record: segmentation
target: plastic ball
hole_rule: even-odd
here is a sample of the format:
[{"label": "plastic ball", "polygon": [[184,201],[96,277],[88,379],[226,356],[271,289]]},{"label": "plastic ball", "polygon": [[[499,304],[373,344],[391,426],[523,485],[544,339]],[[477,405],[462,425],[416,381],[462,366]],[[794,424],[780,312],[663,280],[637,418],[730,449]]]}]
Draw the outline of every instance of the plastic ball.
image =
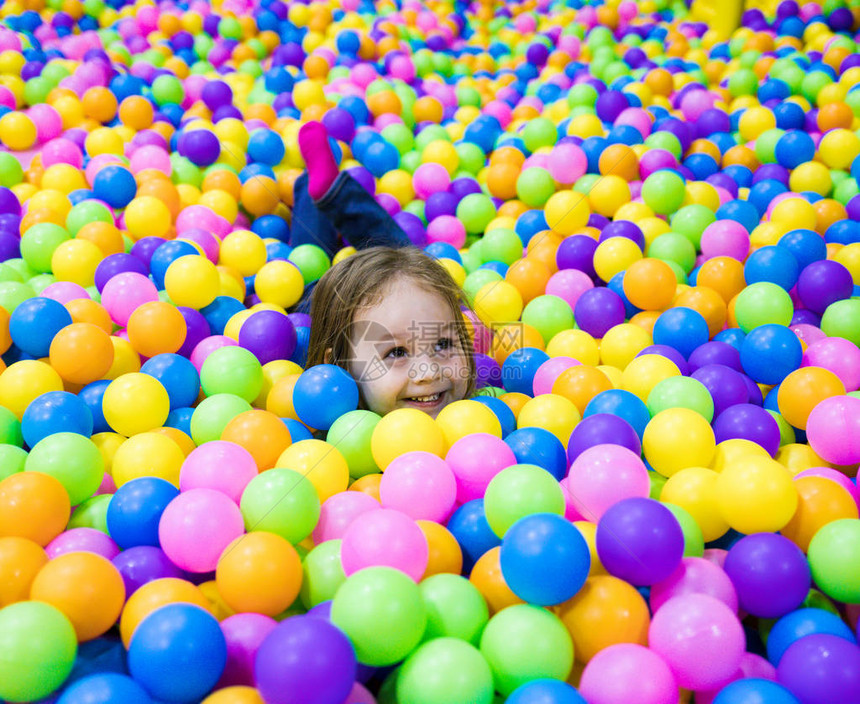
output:
[{"label": "plastic ball", "polygon": [[719,475],[715,487],[718,506],[723,516],[732,528],[746,534],[778,530],[785,526],[794,514],[798,503],[797,491],[788,472],[782,465],[769,458],[747,455],[726,466]]},{"label": "plastic ball", "polygon": [[595,655],[585,667],[580,683],[580,691],[587,701],[602,704],[622,704],[633,694],[643,704],[669,704],[676,701],[678,694],[678,686],[673,673],[663,658],[650,649],[636,643],[621,643],[611,645]]},{"label": "plastic ball", "polygon": [[168,416],[170,403],[168,393],[160,382],[147,374],[132,373],[123,375],[112,381],[105,392],[103,403],[105,417],[111,428],[123,435],[129,436],[161,427]]},{"label": "plastic ball", "polygon": [[4,536],[10,536],[28,539],[43,547],[47,545],[63,531],[69,519],[71,505],[68,493],[62,483],[54,477],[40,472],[18,472],[0,480],[0,505],[4,509],[0,520],[0,532]]},{"label": "plastic ball", "polygon": [[687,467],[696,466],[708,466],[714,454],[716,443],[713,430],[703,416],[693,410],[685,408],[665,409],[653,417],[646,427],[643,439],[643,452],[650,465],[658,472],[668,477]]},{"label": "plastic ball", "polygon": [[808,417],[806,428],[810,446],[821,458],[838,465],[853,464],[860,460],[860,447],[855,440],[856,436],[854,430],[860,422],[860,400],[850,396],[836,396],[822,400],[813,408]]}]

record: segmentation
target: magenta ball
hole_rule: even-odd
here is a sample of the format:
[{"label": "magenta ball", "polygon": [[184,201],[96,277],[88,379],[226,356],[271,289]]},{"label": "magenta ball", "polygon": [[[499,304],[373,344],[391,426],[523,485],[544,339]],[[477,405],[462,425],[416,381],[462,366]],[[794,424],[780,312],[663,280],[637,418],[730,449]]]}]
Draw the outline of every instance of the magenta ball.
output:
[{"label": "magenta ball", "polygon": [[341,545],[341,560],[345,574],[348,576],[364,568],[374,566],[388,566],[401,571],[417,582],[421,579],[427,566],[429,558],[429,550],[426,538],[420,528],[411,517],[397,510],[382,508],[359,515],[346,530]]},{"label": "magenta ball", "polygon": [[585,291],[594,287],[593,281],[585,272],[575,269],[564,269],[553,274],[547,282],[545,293],[548,295],[554,295],[564,300],[570,305],[571,309],[575,308],[576,304],[580,297]]},{"label": "magenta ball", "polygon": [[414,172],[412,180],[416,196],[424,200],[434,193],[446,190],[450,183],[450,176],[446,168],[438,163],[429,162],[420,165]]},{"label": "magenta ball", "polygon": [[398,510],[417,520],[421,519],[442,523],[448,518],[455,504],[457,495],[457,482],[453,472],[446,461],[429,452],[413,451],[395,458],[386,468],[379,485],[380,500],[383,507]]},{"label": "magenta ball", "polygon": [[829,370],[839,377],[848,392],[855,391],[860,387],[860,348],[847,339],[836,337],[826,337],[812,342],[804,353],[801,366],[818,366]]},{"label": "magenta ball", "polygon": [[710,595],[723,602],[733,613],[738,611],[738,599],[733,584],[723,569],[706,559],[695,557],[685,557],[673,573],[666,579],[652,586],[650,594],[651,611],[656,612],[671,598],[692,593]]},{"label": "magenta ball", "polygon": [[220,626],[227,644],[227,663],[217,687],[254,686],[254,664],[257,652],[264,639],[278,624],[273,618],[257,613],[237,613],[221,621]]},{"label": "magenta ball", "polygon": [[810,446],[822,458],[829,462],[839,465],[850,465],[860,462],[860,399],[846,395],[832,397],[819,402],[809,415],[806,431]]},{"label": "magenta ball", "polygon": [[588,448],[575,459],[570,467],[568,477],[568,486],[575,489],[570,495],[577,512],[592,522],[598,521],[611,506],[621,500],[636,497],[646,498],[649,494],[650,484],[648,472],[640,457],[624,446],[610,444],[602,444]]},{"label": "magenta ball", "polygon": [[313,540],[316,545],[329,540],[341,539],[351,523],[360,515],[380,508],[380,503],[375,499],[367,494],[357,491],[343,491],[331,496],[322,504],[319,519],[313,533]]},{"label": "magenta ball", "polygon": [[551,393],[553,385],[562,372],[572,367],[580,364],[580,362],[572,357],[562,356],[558,356],[550,359],[542,363],[535,373],[532,384],[534,396]]},{"label": "magenta ball", "polygon": [[72,552],[91,552],[111,560],[120,553],[120,549],[108,535],[99,530],[86,527],[79,527],[67,530],[56,537],[45,547],[45,551],[50,559]]},{"label": "magenta ball", "polygon": [[733,220],[717,220],[706,227],[702,234],[701,241],[701,252],[706,259],[721,256],[727,256],[740,261],[744,261],[749,253],[750,247],[750,236],[746,229],[739,223]]},{"label": "magenta ball", "polygon": [[652,650],[637,644],[622,643],[609,646],[596,654],[585,667],[580,681],[579,690],[583,697],[591,704],[677,704],[679,694],[674,675],[664,660]]},{"label": "magenta ball", "polygon": [[464,246],[466,239],[466,232],[465,227],[459,219],[452,215],[439,215],[431,221],[427,227],[427,239],[429,243],[438,242],[444,242],[458,249]]},{"label": "magenta ball", "polygon": [[258,475],[258,469],[252,455],[244,448],[234,443],[225,441],[211,441],[203,444],[193,450],[186,458],[180,470],[180,491],[186,491],[192,489],[211,489],[223,493],[238,505],[243,491],[249,482]]},{"label": "magenta ball", "polygon": [[474,433],[457,440],[448,451],[446,460],[456,479],[457,487],[457,501],[461,503],[482,498],[490,481],[503,469],[518,463],[515,454],[508,444],[498,437],[484,433]]}]

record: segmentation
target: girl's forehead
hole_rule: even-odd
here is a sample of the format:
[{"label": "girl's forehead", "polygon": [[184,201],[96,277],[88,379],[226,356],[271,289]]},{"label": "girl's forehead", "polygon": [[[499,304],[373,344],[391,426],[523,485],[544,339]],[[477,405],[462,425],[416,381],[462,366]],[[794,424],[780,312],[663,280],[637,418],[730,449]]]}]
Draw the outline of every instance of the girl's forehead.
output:
[{"label": "girl's forehead", "polygon": [[455,317],[450,305],[442,295],[407,280],[393,282],[380,300],[357,309],[353,318],[353,322],[366,321],[375,321],[383,324],[394,334],[409,332],[420,326],[447,324],[454,322]]}]

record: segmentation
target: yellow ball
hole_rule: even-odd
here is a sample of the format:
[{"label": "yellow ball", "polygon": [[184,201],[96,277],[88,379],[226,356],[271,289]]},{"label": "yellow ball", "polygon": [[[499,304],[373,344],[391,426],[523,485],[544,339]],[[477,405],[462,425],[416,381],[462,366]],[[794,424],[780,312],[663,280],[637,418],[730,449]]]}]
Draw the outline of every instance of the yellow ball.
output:
[{"label": "yellow ball", "polygon": [[422,153],[421,158],[422,163],[438,163],[445,167],[448,172],[452,175],[456,172],[459,165],[459,156],[453,144],[445,139],[438,139],[430,142],[425,148]]},{"label": "yellow ball", "polygon": [[626,323],[612,327],[602,338],[600,348],[601,363],[623,370],[630,364],[637,354],[650,345],[653,341],[650,334],[638,325]]},{"label": "yellow ball", "polygon": [[544,207],[545,218],[550,229],[560,235],[567,236],[586,226],[591,212],[587,196],[571,190],[563,190],[553,194],[546,203]]},{"label": "yellow ball", "polygon": [[599,244],[593,255],[593,264],[596,272],[604,281],[608,281],[616,274],[626,270],[629,266],[643,257],[643,252],[633,240],[625,237],[612,237]]},{"label": "yellow ball", "polygon": [[563,396],[555,394],[542,394],[530,400],[522,407],[517,418],[517,429],[527,427],[539,427],[547,430],[557,437],[564,447],[567,447],[568,441],[572,432],[581,419],[581,415],[575,404]]},{"label": "yellow ball", "polygon": [[92,286],[94,282],[94,276],[96,268],[103,258],[104,254],[98,246],[87,240],[73,239],[61,243],[55,250],[51,259],[52,272],[58,281],[70,281],[85,287]]},{"label": "yellow ball", "polygon": [[676,364],[667,358],[656,354],[645,354],[631,360],[624,368],[621,381],[621,388],[632,393],[640,398],[643,402],[647,402],[648,397],[655,386],[661,381],[668,378],[682,375]]},{"label": "yellow ball", "polygon": [[715,486],[715,492],[718,508],[725,521],[734,529],[745,534],[779,531],[792,519],[797,508],[798,494],[789,472],[785,467],[768,457],[748,456],[726,466],[718,476]]},{"label": "yellow ball", "polygon": [[404,207],[415,198],[415,192],[412,183],[412,176],[407,172],[401,169],[397,169],[385,173],[379,180],[377,187],[377,191],[391,195],[398,201],[401,207]]},{"label": "yellow ball", "polygon": [[832,169],[848,170],[854,160],[860,153],[860,138],[852,131],[845,129],[833,129],[824,134],[818,146],[818,153],[825,165]]},{"label": "yellow ball", "polygon": [[290,262],[282,260],[275,260],[264,264],[259,269],[255,278],[255,292],[262,302],[276,304],[286,309],[294,305],[299,301],[304,290],[304,281],[301,273],[297,267]]},{"label": "yellow ball", "polygon": [[755,139],[764,132],[768,130],[776,127],[776,119],[773,113],[769,109],[759,106],[746,109],[739,119],[739,131],[743,140],[747,142]]},{"label": "yellow ball", "polygon": [[852,243],[841,248],[835,255],[834,260],[846,267],[851,274],[855,285],[860,285],[860,243]]},{"label": "yellow ball", "polygon": [[165,237],[169,232],[172,225],[170,212],[164,202],[153,196],[140,196],[132,200],[125,209],[125,225],[130,236],[135,240],[148,236],[154,236]]},{"label": "yellow ball", "polygon": [[124,144],[121,135],[110,127],[99,127],[88,134],[85,141],[85,150],[90,157],[92,157],[102,154],[109,154],[122,155],[124,150]]},{"label": "yellow ball", "polygon": [[194,255],[187,255],[174,260],[167,269],[165,276],[165,289],[170,298],[176,305],[199,309],[209,305],[217,296],[220,290],[220,278],[215,265],[204,256]]},{"label": "yellow ball", "polygon": [[118,488],[133,479],[143,477],[157,477],[169,482],[178,488],[181,467],[186,457],[177,443],[169,437],[158,432],[143,432],[129,438],[119,446],[113,457],[112,468],[112,476]]},{"label": "yellow ball", "polygon": [[597,366],[600,362],[600,353],[597,343],[589,333],[581,330],[571,329],[560,331],[550,340],[546,347],[546,352],[550,357],[565,356],[575,359],[584,365]]},{"label": "yellow ball", "polygon": [[263,698],[255,688],[248,686],[236,685],[217,690],[204,699],[201,704],[264,704]]},{"label": "yellow ball", "polygon": [[236,118],[229,118],[218,121],[214,126],[204,126],[208,129],[212,129],[222,142],[228,142],[237,147],[243,152],[246,150],[249,138],[249,133],[244,123]]},{"label": "yellow ball", "polygon": [[603,136],[605,132],[603,125],[599,118],[595,115],[589,114],[583,114],[573,118],[569,124],[567,131],[568,135],[573,136],[577,136],[584,139],[593,136]]},{"label": "yellow ball", "polygon": [[69,164],[63,163],[58,163],[47,168],[42,176],[40,187],[55,190],[68,194],[76,190],[88,188],[84,175],[80,170]]},{"label": "yellow ball", "polygon": [[110,368],[103,378],[114,380],[125,374],[138,372],[141,367],[141,362],[139,354],[134,350],[129,341],[113,335],[110,339],[114,349],[113,361]]},{"label": "yellow ball", "polygon": [[435,261],[446,270],[457,285],[457,286],[462,287],[466,277],[466,271],[459,263],[449,258],[441,257]]},{"label": "yellow ball", "polygon": [[772,209],[770,218],[771,222],[790,223],[792,229],[814,229],[816,225],[816,214],[812,204],[800,196],[787,198],[781,201]]},{"label": "yellow ball", "polygon": [[325,502],[328,498],[347,489],[349,480],[349,471],[347,462],[339,450],[333,445],[321,440],[311,439],[291,444],[280,456],[274,466],[294,470],[305,476],[315,488],[321,503]]},{"label": "yellow ball", "polygon": [[35,360],[22,360],[13,363],[0,374],[0,405],[13,412],[20,420],[29,404],[37,397],[45,393],[63,390],[63,382],[58,373],[48,364]]},{"label": "yellow ball", "polygon": [[718,475],[715,471],[701,467],[689,467],[679,471],[668,479],[664,485],[660,495],[661,502],[674,504],[686,510],[694,519],[701,529],[706,542],[718,539],[729,530],[729,526],[720,512],[716,501],[715,488]]},{"label": "yellow ball", "polygon": [[826,467],[830,465],[825,461],[808,445],[797,443],[790,443],[780,447],[775,457],[776,461],[783,465],[794,476],[808,469],[819,467]]},{"label": "yellow ball", "polygon": [[487,406],[475,400],[460,400],[449,404],[440,411],[436,418],[436,423],[442,430],[446,443],[446,449],[450,448],[456,441],[469,434],[480,433],[490,434],[500,438],[502,437],[501,425],[495,413]]},{"label": "yellow ball", "polygon": [[792,191],[800,193],[806,191],[817,193],[822,196],[827,196],[832,187],[832,181],[828,167],[819,162],[811,161],[799,165],[792,172],[789,178],[789,186]]},{"label": "yellow ball", "polygon": [[620,176],[613,174],[608,174],[603,176],[595,182],[588,195],[589,204],[593,211],[606,217],[613,217],[621,206],[630,200],[630,189],[628,183]]},{"label": "yellow ball", "polygon": [[201,194],[198,204],[209,208],[215,213],[229,222],[233,224],[238,214],[238,201],[229,193],[220,189],[212,189]]},{"label": "yellow ball", "polygon": [[105,391],[102,404],[106,422],[113,430],[128,437],[163,426],[169,412],[170,402],[166,389],[158,380],[149,375],[141,373],[129,373],[121,376],[110,383]]},{"label": "yellow ball", "polygon": [[715,451],[715,440],[714,433],[709,423],[697,412],[684,408],[670,408],[656,414],[647,425],[643,437],[643,451],[646,459],[654,470],[666,477],[670,477],[679,471],[688,467],[708,467]]},{"label": "yellow ball", "polygon": [[494,281],[486,284],[480,288],[475,296],[473,307],[478,316],[485,325],[491,326],[495,324],[518,321],[523,311],[523,301],[522,296],[516,287],[505,281]]},{"label": "yellow ball", "polygon": [[37,132],[35,124],[26,114],[15,111],[11,111],[0,117],[0,140],[13,151],[20,151],[28,149],[36,142]]},{"label": "yellow ball", "polygon": [[302,112],[313,105],[324,104],[326,99],[322,84],[318,81],[314,80],[302,80],[295,84],[293,88],[293,101],[296,107]]},{"label": "yellow ball", "polygon": [[248,230],[237,230],[227,235],[222,241],[219,256],[219,263],[234,268],[244,276],[250,276],[256,274],[266,262],[267,254],[265,242],[256,234]]},{"label": "yellow ball", "polygon": [[51,210],[65,221],[66,217],[72,206],[70,201],[65,193],[57,190],[47,189],[37,191],[28,202],[28,210],[46,209]]},{"label": "yellow ball", "polygon": [[376,464],[383,470],[398,456],[411,451],[424,451],[442,457],[446,450],[444,433],[436,421],[424,412],[417,409],[401,408],[386,414],[375,427],[371,436],[371,453]]},{"label": "yellow ball", "polygon": [[749,455],[764,457],[771,456],[760,445],[749,440],[737,438],[722,441],[717,445],[712,459],[709,466],[715,471],[719,473],[723,471],[723,469],[736,461]]}]

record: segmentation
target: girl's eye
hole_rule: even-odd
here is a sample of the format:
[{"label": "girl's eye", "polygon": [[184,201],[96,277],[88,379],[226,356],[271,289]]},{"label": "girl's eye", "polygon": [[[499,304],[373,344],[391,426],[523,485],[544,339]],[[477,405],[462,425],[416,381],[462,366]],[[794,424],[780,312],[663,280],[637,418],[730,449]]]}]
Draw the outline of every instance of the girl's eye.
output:
[{"label": "girl's eye", "polygon": [[386,358],[396,358],[394,359],[402,358],[407,356],[408,352],[405,347],[400,346],[393,348],[386,354]]},{"label": "girl's eye", "polygon": [[449,338],[441,338],[436,344],[437,351],[442,351],[451,349],[453,346],[453,341]]}]

